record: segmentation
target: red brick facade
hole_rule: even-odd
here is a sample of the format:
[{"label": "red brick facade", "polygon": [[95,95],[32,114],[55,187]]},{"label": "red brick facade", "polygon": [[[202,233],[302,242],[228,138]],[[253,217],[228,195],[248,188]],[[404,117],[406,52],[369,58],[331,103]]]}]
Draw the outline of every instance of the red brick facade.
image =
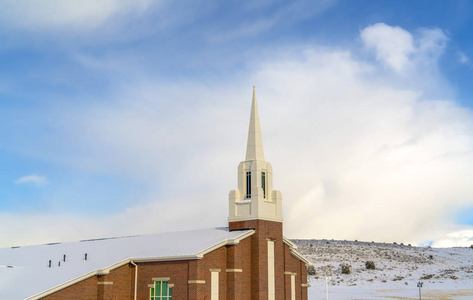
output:
[{"label": "red brick facade", "polygon": [[[282,230],[282,223],[260,220],[230,222],[230,229],[235,230],[252,228],[256,230],[254,234],[235,245],[223,246],[204,255],[203,259],[174,261],[138,262],[137,299],[142,300],[149,299],[150,289],[148,285],[153,284],[153,278],[169,278],[169,284],[173,284],[173,299],[186,299],[199,300],[210,299],[211,291],[211,271],[219,272],[219,299],[235,300],[268,299],[267,240],[273,240],[275,245],[275,272],[276,300],[291,299],[291,274],[295,276],[296,300],[307,300],[307,273],[305,263],[294,256],[289,246],[283,241]],[[48,300],[77,299],[83,300],[102,299],[106,300],[125,299],[133,299],[134,295],[136,269],[134,265],[128,263],[110,271],[107,275],[90,277],[43,298]]]},{"label": "red brick facade", "polygon": [[250,220],[246,221],[229,222],[229,230],[255,229],[255,234],[250,237],[251,243],[251,257],[248,257],[248,261],[251,261],[251,298],[243,298],[246,299],[268,299],[268,264],[267,241],[270,240],[274,241],[275,249],[275,272],[276,300],[291,299],[291,278],[286,273],[290,272],[296,275],[295,279],[296,299],[307,300],[307,286],[301,287],[307,284],[307,271],[305,263],[296,258],[291,254],[290,247],[283,242],[283,231],[281,222],[277,222],[262,220]]},{"label": "red brick facade", "polygon": [[110,271],[108,275],[90,277],[50,295],[42,298],[46,300],[58,300],[75,299],[79,300],[120,299],[133,299],[134,287],[134,266],[127,264]]}]

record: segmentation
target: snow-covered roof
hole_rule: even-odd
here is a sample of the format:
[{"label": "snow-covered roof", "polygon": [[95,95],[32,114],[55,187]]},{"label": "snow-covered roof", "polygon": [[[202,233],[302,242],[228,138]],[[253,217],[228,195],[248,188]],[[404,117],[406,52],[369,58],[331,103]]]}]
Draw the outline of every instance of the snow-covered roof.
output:
[{"label": "snow-covered roof", "polygon": [[[27,299],[40,294],[84,276],[98,274],[114,268],[121,263],[127,262],[131,259],[137,261],[198,259],[208,252],[225,245],[236,244],[241,240],[253,234],[254,230],[230,231],[226,228],[213,228],[211,229],[163,233],[148,235],[98,239],[74,242],[5,248],[0,249],[0,299],[5,300]],[[51,259],[51,267],[48,266]],[[87,260],[84,259],[87,253]]]}]

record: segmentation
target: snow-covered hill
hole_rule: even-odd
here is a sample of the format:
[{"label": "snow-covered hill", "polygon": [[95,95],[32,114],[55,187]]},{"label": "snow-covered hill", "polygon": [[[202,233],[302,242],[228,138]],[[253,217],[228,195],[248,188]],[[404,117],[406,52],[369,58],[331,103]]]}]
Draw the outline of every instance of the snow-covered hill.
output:
[{"label": "snow-covered hill", "polygon": [[[369,242],[322,240],[292,240],[298,247],[298,251],[311,261],[314,265],[316,274],[310,277],[310,283],[314,288],[310,291],[325,291],[325,283],[328,279],[328,290],[333,291],[346,291],[348,296],[351,291],[355,293],[365,290],[384,290],[413,291],[415,296],[418,292],[417,285],[419,281],[424,283],[422,289],[426,292],[431,290],[464,291],[466,298],[456,297],[446,299],[473,299],[473,248],[431,248],[415,247],[408,245]],[[367,260],[374,262],[375,269],[367,269],[366,264]],[[310,299],[325,299],[325,293],[318,298],[309,296]],[[346,265],[345,270],[349,270],[349,274],[342,272],[342,265]],[[372,299],[370,298],[353,298],[339,298],[342,299]],[[435,297],[431,299],[443,299],[442,297]]]}]

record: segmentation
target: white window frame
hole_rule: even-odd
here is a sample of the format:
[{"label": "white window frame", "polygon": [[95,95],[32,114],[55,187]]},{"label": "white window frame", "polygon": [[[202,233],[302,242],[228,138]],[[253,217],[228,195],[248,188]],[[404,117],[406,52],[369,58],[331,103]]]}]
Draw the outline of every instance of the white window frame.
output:
[{"label": "white window frame", "polygon": [[[165,278],[153,278],[153,284],[148,285],[150,286],[149,299],[152,300],[172,300],[172,292],[174,284],[169,284],[169,279]],[[156,282],[161,282],[161,287],[164,282],[166,282],[167,286],[167,295],[163,296],[160,290],[160,295],[157,295],[156,286]],[[154,289],[154,296],[152,296],[152,292]]]}]

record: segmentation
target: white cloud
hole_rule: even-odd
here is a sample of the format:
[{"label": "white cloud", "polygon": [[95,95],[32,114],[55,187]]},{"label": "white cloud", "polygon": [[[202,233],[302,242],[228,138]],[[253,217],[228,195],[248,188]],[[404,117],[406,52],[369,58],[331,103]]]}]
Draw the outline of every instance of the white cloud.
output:
[{"label": "white cloud", "polygon": [[459,229],[455,231],[441,235],[430,245],[436,247],[468,247],[473,245],[473,227],[470,226],[465,228]]},{"label": "white cloud", "polygon": [[46,177],[42,176],[34,175],[35,174],[26,176],[20,178],[15,181],[16,184],[32,184],[38,186],[42,186],[48,184],[49,182]]},{"label": "white cloud", "polygon": [[[61,107],[61,115],[53,111],[58,132],[74,144],[58,153],[42,152],[41,140],[52,140],[38,137],[35,155],[54,159],[70,166],[106,172],[151,183],[160,191],[151,191],[148,204],[132,208],[118,215],[105,216],[97,220],[81,217],[71,218],[69,229],[85,224],[75,235],[118,235],[224,225],[228,211],[227,192],[236,187],[237,165],[244,157],[252,84],[256,82],[266,158],[273,165],[275,189],[282,190],[286,237],[350,239],[413,243],[429,240],[443,240],[446,231],[455,223],[454,216],[460,210],[471,205],[473,169],[473,119],[471,111],[457,105],[453,99],[439,97],[449,88],[439,74],[434,73],[429,77],[417,76],[425,64],[434,66],[442,49],[438,31],[420,34],[424,41],[410,39],[411,33],[399,28],[394,31],[406,45],[397,47],[399,53],[391,53],[379,33],[373,34],[369,39],[374,47],[380,46],[380,62],[401,70],[409,65],[413,72],[406,72],[404,81],[397,81],[379,69],[376,63],[359,60],[349,52],[338,49],[313,47],[300,52],[291,48],[287,55],[277,53],[278,60],[267,58],[247,74],[233,80],[231,86],[215,82],[210,87],[193,82],[157,83],[152,80],[128,87],[122,84],[115,102],[85,107]],[[50,238],[52,224],[68,221],[58,216],[37,216],[35,230]],[[73,239],[68,230],[56,229],[56,240]],[[26,217],[10,215],[8,224],[14,228]],[[0,232],[0,236],[8,236],[8,228]],[[431,93],[433,85],[440,93]]]},{"label": "white cloud", "polygon": [[417,63],[436,63],[436,59],[443,53],[448,38],[442,30],[437,28],[428,29],[424,28],[418,30],[418,33],[415,38],[411,33],[397,26],[390,26],[383,23],[377,23],[363,29],[360,33],[361,38],[366,48],[374,50],[378,61],[391,68],[398,73],[404,72],[409,69],[415,69]]},{"label": "white cloud", "polygon": [[371,49],[375,49],[378,61],[381,61],[395,70],[399,72],[403,70],[409,60],[409,56],[415,51],[412,35],[407,31],[397,26],[393,27],[387,25],[383,23],[377,23],[377,24],[367,27],[361,31],[361,38],[367,48]]},{"label": "white cloud", "polygon": [[175,198],[162,202],[153,202],[145,205],[132,208],[120,214],[96,217],[61,213],[28,214],[0,213],[2,224],[0,228],[0,248],[18,245],[31,245],[52,242],[64,242],[85,239],[119,236],[146,234],[153,233],[225,226],[225,223],[215,223],[215,210],[202,210],[202,204],[206,201],[201,197],[193,197],[194,202],[187,202],[183,199]]},{"label": "white cloud", "polygon": [[436,63],[439,56],[443,54],[445,48],[448,41],[448,38],[444,31],[438,28],[422,28],[418,30],[418,36],[416,40],[417,45],[416,52],[416,58],[423,61],[427,63]]},{"label": "white cloud", "polygon": [[150,0],[123,0],[119,1],[111,0],[99,0],[101,1],[89,0],[76,1],[48,0],[41,1],[35,0],[7,0],[2,2],[2,8],[0,11],[0,19],[3,23],[12,26],[31,30],[54,29],[58,30],[71,29],[81,31],[88,31],[94,29],[115,17],[121,15],[138,14],[143,12],[154,3]]},{"label": "white cloud", "polygon": [[268,114],[273,118],[283,120],[285,125],[272,129],[275,135],[269,142],[277,143],[268,148],[278,156],[273,161],[274,174],[285,200],[286,232],[288,236],[396,241],[414,243],[425,239],[450,224],[453,215],[462,207],[470,205],[473,188],[467,183],[473,174],[473,121],[471,112],[447,100],[424,99],[423,90],[409,89],[388,81],[370,80],[374,76],[382,76],[368,65],[355,60],[346,53],[315,50],[302,58],[267,65],[258,75],[258,82],[264,82],[266,94],[272,105]]}]

